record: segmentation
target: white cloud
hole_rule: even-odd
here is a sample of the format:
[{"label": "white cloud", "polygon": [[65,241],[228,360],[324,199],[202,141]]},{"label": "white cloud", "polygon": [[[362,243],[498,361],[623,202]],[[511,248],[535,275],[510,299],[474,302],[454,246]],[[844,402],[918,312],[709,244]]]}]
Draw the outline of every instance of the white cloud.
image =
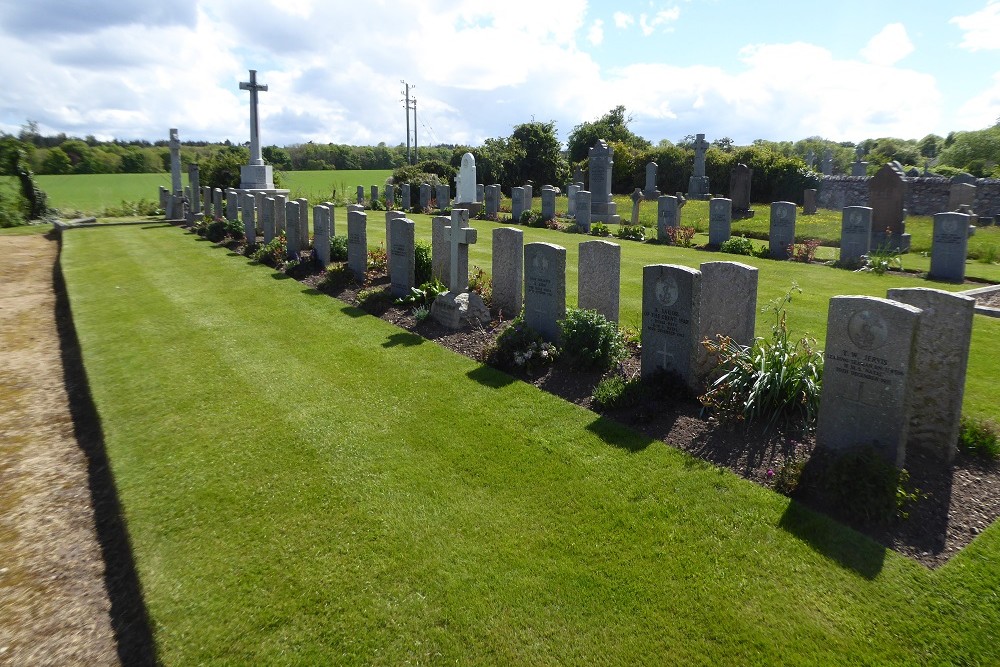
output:
[{"label": "white cloud", "polygon": [[959,47],[972,51],[1000,49],[1000,2],[992,0],[980,11],[964,16],[958,16],[950,19],[949,23],[956,24],[965,34]]},{"label": "white cloud", "polygon": [[658,27],[665,26],[677,20],[680,15],[680,8],[676,6],[656,12],[650,19],[645,13],[640,15],[639,23],[642,33],[646,36],[652,35]]},{"label": "white cloud", "polygon": [[871,38],[865,47],[861,49],[861,55],[870,63],[877,65],[892,66],[914,51],[914,47],[902,23],[893,23],[885,26],[881,31]]},{"label": "white cloud", "polygon": [[603,23],[602,19],[597,19],[592,24],[588,32],[587,39],[591,44],[596,46],[601,44],[604,38]]},{"label": "white cloud", "polygon": [[616,27],[620,29],[628,28],[630,25],[634,24],[635,20],[633,16],[629,14],[619,11],[613,13],[613,19]]},{"label": "white cloud", "polygon": [[990,127],[1000,121],[1000,71],[993,76],[991,84],[987,88],[964,103],[955,113],[961,128],[978,129]]}]

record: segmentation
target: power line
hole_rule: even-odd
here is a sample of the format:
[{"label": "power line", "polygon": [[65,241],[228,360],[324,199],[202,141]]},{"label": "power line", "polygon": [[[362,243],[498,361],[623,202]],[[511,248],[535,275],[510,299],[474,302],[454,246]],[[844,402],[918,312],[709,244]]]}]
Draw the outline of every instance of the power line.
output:
[{"label": "power line", "polygon": [[404,102],[404,107],[406,115],[406,128],[407,164],[414,164],[413,158],[411,158],[410,143],[411,134],[410,129],[410,110],[413,109],[413,138],[414,156],[417,152],[417,126],[416,107],[417,101],[415,97],[411,98],[410,93],[411,86],[404,80],[401,81],[405,88],[402,92],[405,96],[404,100],[399,100]]}]

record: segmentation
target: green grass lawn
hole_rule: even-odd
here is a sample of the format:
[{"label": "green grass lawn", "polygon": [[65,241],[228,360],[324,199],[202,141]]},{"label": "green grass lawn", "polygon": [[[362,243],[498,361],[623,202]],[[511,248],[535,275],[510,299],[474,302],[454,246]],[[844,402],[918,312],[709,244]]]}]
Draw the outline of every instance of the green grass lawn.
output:
[{"label": "green grass lawn", "polygon": [[[993,526],[946,566],[931,572],[788,500],[381,321],[171,226],[71,230],[65,237],[62,262],[88,377],[115,476],[160,657],[165,664],[387,664],[453,662],[465,664],[985,664],[999,661],[1000,528]],[[634,244],[635,253],[688,264],[709,254]]]}]

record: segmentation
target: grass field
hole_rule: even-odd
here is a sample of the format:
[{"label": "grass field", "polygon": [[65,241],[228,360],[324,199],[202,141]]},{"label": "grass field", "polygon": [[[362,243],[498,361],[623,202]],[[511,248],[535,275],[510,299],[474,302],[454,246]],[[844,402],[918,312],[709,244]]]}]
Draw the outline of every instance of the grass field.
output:
[{"label": "grass field", "polygon": [[[1000,660],[1000,527],[994,525],[945,566],[931,572],[792,502],[362,313],[170,226],[151,225],[71,231],[65,235],[62,263],[91,390],[100,417],[160,657],[165,664],[788,664],[997,664]],[[852,293],[879,293],[903,278],[874,279],[815,266],[763,263],[761,301],[799,280],[807,292],[793,303],[795,326],[804,330],[825,319],[825,301],[847,281]],[[716,254],[624,243],[623,275],[652,260],[692,265]],[[997,333],[994,322],[977,316],[971,374],[997,375],[985,362]],[[529,229],[526,240],[557,238],[574,254],[574,237]],[[482,262],[490,224],[477,222],[481,235],[469,264]],[[626,282],[623,303],[634,313],[636,296]],[[430,231],[421,217],[418,234]]]}]

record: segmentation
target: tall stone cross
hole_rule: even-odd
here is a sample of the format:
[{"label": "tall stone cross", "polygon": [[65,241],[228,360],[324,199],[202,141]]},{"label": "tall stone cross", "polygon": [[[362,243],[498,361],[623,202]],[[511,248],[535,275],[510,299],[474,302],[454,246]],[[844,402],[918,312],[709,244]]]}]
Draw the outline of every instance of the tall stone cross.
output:
[{"label": "tall stone cross", "polygon": [[256,70],[249,70],[250,74],[250,81],[239,83],[240,90],[250,90],[250,138],[251,142],[250,149],[250,165],[263,165],[262,150],[260,142],[259,133],[258,100],[258,91],[268,91],[268,86],[264,84],[258,84],[256,78]]},{"label": "tall stone cross", "polygon": [[698,177],[706,175],[705,168],[705,151],[711,146],[705,139],[705,134],[697,134],[693,147],[695,151],[694,170],[694,175]]},{"label": "tall stone cross", "polygon": [[468,287],[468,245],[476,243],[477,239],[477,229],[461,225],[468,224],[468,211],[464,209],[453,209],[451,213],[451,225],[445,228],[446,239],[450,245],[450,275],[449,290],[454,293],[464,292]]}]

